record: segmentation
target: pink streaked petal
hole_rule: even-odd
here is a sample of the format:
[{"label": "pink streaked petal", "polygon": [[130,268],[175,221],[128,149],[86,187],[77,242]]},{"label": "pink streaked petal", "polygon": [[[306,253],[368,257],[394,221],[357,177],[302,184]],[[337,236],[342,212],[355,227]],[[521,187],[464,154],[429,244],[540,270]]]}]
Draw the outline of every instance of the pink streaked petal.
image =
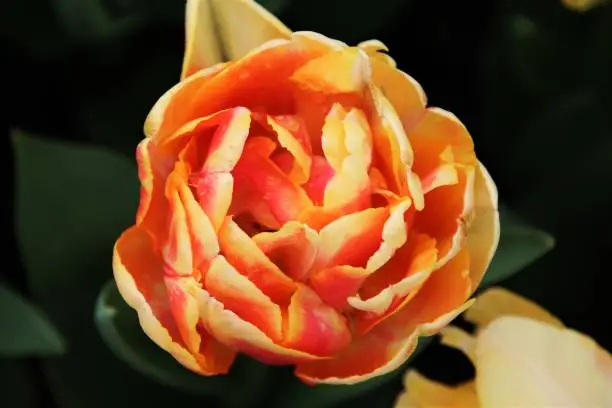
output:
[{"label": "pink streaked petal", "polygon": [[352,267],[353,266],[340,265],[314,271],[310,276],[309,282],[311,286],[324,301],[331,306],[339,310],[347,310],[349,306],[346,300],[357,293],[369,274],[364,268]]},{"label": "pink streaked petal", "polygon": [[196,296],[199,285],[193,277],[187,277],[165,276],[164,279],[168,295],[168,300],[170,308],[182,337],[187,347],[192,353],[197,354],[200,349],[200,345],[201,339],[200,334],[196,329],[199,319],[199,310]]},{"label": "pink streaked petal", "polygon": [[236,191],[245,188],[250,188],[256,190],[275,218],[281,225],[289,221],[297,219],[300,212],[307,208],[312,206],[312,202],[302,188],[295,183],[273,163],[271,159],[255,152],[245,151],[245,152],[235,169],[234,173],[241,183],[236,185]]},{"label": "pink streaked petal", "polygon": [[364,268],[367,262],[380,246],[384,224],[389,215],[389,210],[385,208],[371,208],[366,210],[344,216],[332,222],[320,230],[320,246],[313,271],[336,265],[346,265]]},{"label": "pink streaked petal", "polygon": [[200,354],[195,355],[190,352],[184,340],[170,307],[169,293],[164,280],[163,261],[160,255],[153,250],[154,242],[150,234],[140,227],[131,227],[122,234],[115,245],[113,260],[113,269],[115,280],[121,295],[128,305],[137,311],[140,323],[145,333],[160,347],[171,354],[175,358],[185,367],[200,374],[207,375],[226,373],[233,362],[235,353],[219,343],[206,333],[201,333]]},{"label": "pink streaked petal", "polygon": [[351,335],[346,318],[330,306],[323,302],[315,292],[306,285],[300,284],[293,296],[287,311],[287,324],[286,335],[283,345],[290,348],[300,350],[318,356],[331,356],[348,345],[351,340]]},{"label": "pink streaked petal", "polygon": [[278,342],[283,336],[281,309],[252,282],[248,278],[241,274],[222,256],[218,256],[213,259],[205,276],[204,288],[216,299],[223,304],[226,309],[230,310],[243,320],[252,324],[273,340]]},{"label": "pink streaked petal", "polygon": [[280,270],[265,254],[257,245],[229,216],[225,221],[219,233],[219,240],[222,253],[230,264],[241,274],[247,278],[275,303],[281,305],[288,305],[291,297],[296,288],[295,283]]},{"label": "pink streaked petal", "polygon": [[[267,116],[267,122],[277,135],[278,143],[290,153],[294,159],[294,163],[289,173],[290,179],[298,185],[305,183],[310,177],[310,171],[312,164],[312,159],[309,152],[310,146],[310,140],[296,137],[294,133],[290,131],[274,118]],[[289,119],[285,118],[284,122],[287,123]]]},{"label": "pink streaked petal", "polygon": [[170,178],[167,196],[169,203],[169,219],[167,237],[166,241],[162,249],[162,253],[166,275],[171,276],[181,276],[185,277],[192,276],[194,271],[193,260],[193,254],[191,244],[190,233],[187,221],[187,216],[177,188],[174,184],[172,178],[179,178],[180,176]]},{"label": "pink streaked petal", "polygon": [[419,336],[435,334],[469,306],[472,302],[466,302],[473,289],[469,279],[469,258],[462,255],[452,260],[439,270],[433,273],[415,297],[403,308],[363,336],[354,338],[351,344],[332,359],[300,364],[296,367],[296,374],[307,383],[350,384],[364,381],[390,372],[401,366],[415,350]]},{"label": "pink streaked petal", "polygon": [[436,268],[437,254],[436,241],[424,234],[412,233],[406,245],[396,252],[395,256],[377,272],[369,276],[361,288],[358,296],[349,299],[348,303],[354,308],[361,311],[355,318],[355,330],[362,334],[367,332],[406,305],[418,292]]},{"label": "pink streaked petal", "polygon": [[335,174],[333,169],[326,159],[321,156],[314,156],[312,159],[312,166],[310,172],[310,179],[302,186],[304,190],[308,195],[315,205],[319,206],[323,204],[324,196],[327,185],[334,175]]},{"label": "pink streaked petal", "polygon": [[293,221],[285,224],[280,230],[273,232],[262,232],[252,237],[253,240],[266,256],[287,275],[294,280],[299,281],[303,281],[307,278],[308,272],[312,266],[318,250],[318,242],[319,238],[317,233],[306,225]]},{"label": "pink streaked petal", "polygon": [[201,320],[206,329],[219,341],[226,346],[250,356],[265,363],[277,365],[292,364],[320,359],[321,357],[284,347],[274,343],[266,334],[253,325],[239,318],[236,314],[224,308],[223,304],[210,295],[206,290],[201,289],[198,296]]}]

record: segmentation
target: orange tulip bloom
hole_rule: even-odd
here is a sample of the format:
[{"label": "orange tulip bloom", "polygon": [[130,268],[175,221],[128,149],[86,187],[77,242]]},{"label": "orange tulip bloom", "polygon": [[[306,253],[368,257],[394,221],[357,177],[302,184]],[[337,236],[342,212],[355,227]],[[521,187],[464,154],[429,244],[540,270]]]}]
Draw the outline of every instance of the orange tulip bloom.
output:
[{"label": "orange tulip bloom", "polygon": [[[296,365],[296,374],[306,383],[354,383],[386,373],[400,366],[414,350],[419,336],[435,333],[466,308],[497,247],[499,232],[496,186],[477,159],[469,132],[455,116],[439,108],[427,108],[424,92],[415,80],[398,70],[381,42],[371,41],[352,47],[312,32],[291,32],[251,0],[189,0],[187,4],[187,41],[182,80],[159,99],[145,122],[146,137],[136,149],[142,196],[135,223],[116,242],[113,265],[116,282],[125,301],[138,312],[141,324],[148,336],[190,370],[206,375],[227,373],[238,351],[270,364]],[[232,62],[218,63],[222,54],[231,56]],[[213,18],[221,28],[213,32]]]}]

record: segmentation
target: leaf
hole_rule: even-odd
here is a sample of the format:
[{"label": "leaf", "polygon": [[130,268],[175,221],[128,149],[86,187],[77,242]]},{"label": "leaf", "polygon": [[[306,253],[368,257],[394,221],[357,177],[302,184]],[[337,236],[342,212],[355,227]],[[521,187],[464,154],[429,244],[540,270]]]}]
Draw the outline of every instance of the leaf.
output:
[{"label": "leaf", "polygon": [[110,353],[97,332],[92,316],[99,289],[110,276],[113,242],[123,229],[132,224],[137,205],[139,188],[136,168],[130,160],[106,150],[75,144],[40,139],[14,131],[12,139],[15,152],[16,166],[16,232],[27,274],[29,287],[34,300],[57,326],[70,346],[63,357],[44,361],[44,373],[58,408],[94,408],[146,406],[150,408],[174,406],[202,406],[202,400],[154,383],[130,369]]},{"label": "leaf", "polygon": [[58,332],[38,308],[0,282],[0,326],[3,334],[0,338],[0,357],[28,357],[37,356],[42,357],[61,354],[65,351],[64,341]]},{"label": "leaf", "polygon": [[501,232],[499,245],[496,253],[481,284],[481,289],[485,288],[500,282],[519,272],[551,250],[555,244],[554,238],[549,234],[529,226],[523,221],[501,205],[500,214]]},{"label": "leaf", "polygon": [[420,339],[417,348],[410,358],[399,368],[392,372],[365,382],[351,385],[317,385],[313,387],[306,385],[298,380],[295,376],[288,377],[286,382],[275,388],[276,395],[273,406],[280,408],[288,407],[295,408],[322,408],[333,407],[346,402],[352,401],[382,386],[392,380],[397,379],[422,351],[429,345],[435,337],[426,337]]}]

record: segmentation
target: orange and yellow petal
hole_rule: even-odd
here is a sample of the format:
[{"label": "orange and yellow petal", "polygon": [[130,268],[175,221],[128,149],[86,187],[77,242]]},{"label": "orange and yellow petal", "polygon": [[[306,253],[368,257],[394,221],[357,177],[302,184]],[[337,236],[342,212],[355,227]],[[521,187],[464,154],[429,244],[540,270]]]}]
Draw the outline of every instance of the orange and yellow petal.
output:
[{"label": "orange and yellow petal", "polygon": [[283,342],[284,346],[318,356],[331,356],[348,345],[352,339],[347,319],[331,306],[323,302],[319,296],[310,288],[303,284],[299,284],[287,310],[286,323],[286,336]]},{"label": "orange and yellow petal", "polygon": [[319,238],[317,233],[306,225],[293,221],[285,224],[278,231],[272,232],[262,232],[252,237],[252,239],[265,255],[287,275],[292,279],[298,281],[305,281],[313,264],[319,248]]},{"label": "orange and yellow petal", "polygon": [[115,245],[113,261],[113,269],[115,278],[119,291],[126,302],[137,311],[140,323],[144,331],[157,345],[171,354],[183,365],[191,370],[205,375],[222,374],[228,371],[235,357],[235,353],[220,344],[206,333],[199,333],[201,337],[200,352],[206,351],[206,354],[199,354],[195,356],[188,349],[178,327],[171,309],[169,299],[169,291],[164,281],[163,261],[153,248],[154,243],[150,235],[140,227],[131,227],[122,234]]},{"label": "orange and yellow petal", "polygon": [[486,169],[480,162],[476,169],[474,187],[474,211],[471,223],[467,229],[466,245],[470,253],[471,263],[471,269],[470,274],[473,284],[476,286],[480,283],[487,270],[496,251],[499,243],[500,233],[500,223],[498,207],[498,198],[496,186]]},{"label": "orange and yellow petal", "polygon": [[238,272],[246,277],[276,304],[287,305],[296,288],[295,283],[276,266],[257,245],[232,219],[228,217],[222,226],[219,232],[219,239],[221,252],[227,260]]},{"label": "orange and yellow petal", "polygon": [[326,303],[340,310],[348,309],[349,306],[347,300],[358,292],[363,283],[370,273],[365,268],[342,265],[337,265],[314,271],[310,276],[309,284]]},{"label": "orange and yellow petal", "polygon": [[262,331],[252,324],[243,320],[231,311],[226,309],[223,304],[213,297],[206,290],[200,289],[198,296],[200,313],[202,324],[217,340],[228,347],[248,355],[265,363],[277,365],[292,364],[320,359],[321,357],[304,352],[284,347],[276,343]]},{"label": "orange and yellow petal", "polygon": [[299,364],[296,368],[296,374],[303,380],[310,383],[352,384],[385,374],[399,367],[412,353],[416,347],[418,336],[435,334],[473,303],[466,302],[472,290],[469,278],[469,254],[462,252],[438,270],[434,272],[414,298],[399,311],[362,336],[354,338],[353,342],[333,359]]},{"label": "orange and yellow petal", "polygon": [[281,309],[252,282],[245,276],[241,274],[222,256],[217,256],[212,261],[205,275],[204,288],[228,310],[232,311],[241,319],[252,324],[274,341],[279,341],[283,336]]}]

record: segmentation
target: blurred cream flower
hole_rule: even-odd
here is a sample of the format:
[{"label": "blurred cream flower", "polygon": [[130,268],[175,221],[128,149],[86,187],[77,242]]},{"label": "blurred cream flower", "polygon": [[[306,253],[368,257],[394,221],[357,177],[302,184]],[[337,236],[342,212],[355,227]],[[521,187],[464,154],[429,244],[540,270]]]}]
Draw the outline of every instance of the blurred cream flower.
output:
[{"label": "blurred cream flower", "polygon": [[561,1],[565,7],[571,10],[579,12],[585,12],[590,10],[607,2],[607,0],[561,0]]},{"label": "blurred cream flower", "polygon": [[472,335],[454,326],[447,327],[442,333],[442,342],[465,353],[476,368],[476,376],[474,380],[455,386],[450,386],[429,380],[415,371],[409,371],[404,378],[405,391],[398,399],[395,408],[595,408],[612,407],[612,356],[592,339],[585,335],[565,327],[561,321],[531,301],[503,289],[495,288],[483,293],[465,314],[465,318],[477,326],[476,334]]}]

